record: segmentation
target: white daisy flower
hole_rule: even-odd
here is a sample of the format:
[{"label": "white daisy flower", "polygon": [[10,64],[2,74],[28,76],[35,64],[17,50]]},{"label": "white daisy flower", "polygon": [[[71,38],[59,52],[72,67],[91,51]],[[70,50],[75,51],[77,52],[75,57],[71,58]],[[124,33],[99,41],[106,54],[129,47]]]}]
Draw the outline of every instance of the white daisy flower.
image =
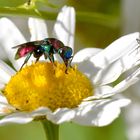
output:
[{"label": "white daisy flower", "polygon": [[[14,57],[17,50],[11,48],[19,44],[27,42],[23,36],[13,23],[8,18],[1,18],[0,21],[1,32],[0,41],[7,53],[9,59],[16,70],[13,69],[4,62],[0,60],[0,86],[1,90],[0,99],[0,114],[2,117],[0,121],[0,125],[3,125],[13,123],[17,123],[21,124],[28,123],[34,120],[46,119],[56,124],[59,124],[70,121],[83,125],[98,126],[102,126],[110,124],[113,120],[119,116],[121,107],[123,107],[129,104],[131,100],[123,98],[120,93],[139,80],[138,76],[140,72],[139,68],[137,69],[127,77],[114,86],[112,86],[117,79],[125,72],[134,68],[139,64],[140,55],[136,39],[138,38],[139,33],[134,33],[120,38],[103,50],[91,48],[84,49],[75,54],[72,63],[72,67],[69,67],[67,73],[65,72],[66,68],[63,63],[55,62],[55,68],[50,62],[39,62],[35,64],[28,65],[20,71],[18,71],[22,64],[25,58],[15,61]],[[60,40],[67,46],[74,48],[74,40],[75,12],[73,8],[64,6],[58,16],[57,20],[54,26],[53,36]],[[52,36],[47,34],[47,26],[43,20],[29,18],[29,28],[31,32],[31,41],[46,38]]]}]

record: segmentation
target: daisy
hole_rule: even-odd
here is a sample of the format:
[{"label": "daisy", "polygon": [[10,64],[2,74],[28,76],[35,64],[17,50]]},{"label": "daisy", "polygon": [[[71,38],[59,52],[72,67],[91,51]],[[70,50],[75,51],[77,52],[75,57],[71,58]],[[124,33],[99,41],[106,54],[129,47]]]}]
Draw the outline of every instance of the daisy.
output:
[{"label": "daisy", "polygon": [[[134,69],[134,71],[124,79],[119,80],[115,85],[115,81],[125,72],[136,67],[139,63],[140,56],[137,40],[139,33],[134,33],[120,38],[103,50],[92,48],[83,49],[75,54],[72,63],[72,67],[69,67],[67,73],[65,72],[66,68],[64,64],[60,62],[59,56],[56,56],[57,62],[55,62],[55,67],[49,62],[40,61],[37,63],[32,63],[32,59],[30,59],[31,64],[27,64],[21,71],[18,71],[22,64],[23,64],[24,58],[17,61],[13,60],[16,50],[10,48],[27,41],[13,23],[8,18],[3,18],[0,20],[1,32],[0,41],[6,52],[9,59],[13,65],[14,69],[10,67],[0,59],[0,86],[1,90],[0,99],[0,114],[1,116],[0,125],[15,123],[23,124],[28,123],[34,120],[48,120],[55,124],[59,124],[70,121],[83,125],[94,126],[102,126],[110,124],[113,120],[119,116],[121,107],[123,107],[129,104],[130,100],[123,97],[120,93],[139,80],[138,76],[140,72],[140,69]],[[29,18],[29,27],[31,34],[31,41],[53,36],[62,41],[66,46],[70,46],[73,48],[74,40],[75,12],[73,8],[64,6],[62,9],[57,18],[52,35],[47,35],[47,27],[43,20]]]}]

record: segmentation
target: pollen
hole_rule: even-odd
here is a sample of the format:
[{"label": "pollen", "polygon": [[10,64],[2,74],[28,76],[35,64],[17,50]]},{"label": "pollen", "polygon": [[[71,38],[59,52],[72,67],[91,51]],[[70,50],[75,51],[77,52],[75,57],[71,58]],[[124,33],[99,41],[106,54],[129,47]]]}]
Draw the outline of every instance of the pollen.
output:
[{"label": "pollen", "polygon": [[53,111],[59,108],[74,108],[78,106],[82,101],[84,99],[92,95],[93,95],[93,86],[88,78],[82,73],[78,70],[76,66],[72,67],[69,67],[67,71],[66,72],[66,68],[65,64],[61,64],[57,62],[53,64],[48,62],[37,62],[37,63],[27,66],[18,72],[10,79],[9,83],[5,86],[4,93],[9,103],[15,107],[16,109],[24,111],[32,111],[40,107],[47,107]]}]

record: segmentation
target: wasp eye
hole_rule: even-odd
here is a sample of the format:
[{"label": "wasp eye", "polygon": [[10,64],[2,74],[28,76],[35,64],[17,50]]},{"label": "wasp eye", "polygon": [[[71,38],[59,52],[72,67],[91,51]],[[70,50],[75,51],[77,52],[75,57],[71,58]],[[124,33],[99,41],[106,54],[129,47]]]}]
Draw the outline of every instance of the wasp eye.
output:
[{"label": "wasp eye", "polygon": [[65,50],[64,57],[67,59],[71,58],[72,54],[72,49],[71,48],[67,48],[69,49]]}]

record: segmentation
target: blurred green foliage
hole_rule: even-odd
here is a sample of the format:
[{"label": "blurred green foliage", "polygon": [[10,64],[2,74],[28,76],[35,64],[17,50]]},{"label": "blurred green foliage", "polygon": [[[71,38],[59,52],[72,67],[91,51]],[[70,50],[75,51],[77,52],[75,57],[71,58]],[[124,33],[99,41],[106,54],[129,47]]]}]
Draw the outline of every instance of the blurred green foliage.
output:
[{"label": "blurred green foliage", "polygon": [[[127,140],[125,136],[125,128],[124,126],[122,117],[120,117],[114,121],[111,125],[103,127],[89,127],[77,125],[78,124],[68,123],[62,124],[60,127],[60,140]],[[22,125],[15,125],[1,126],[0,129],[0,138],[2,138],[2,140],[46,140],[45,138],[45,134],[41,123],[39,122],[33,122],[28,124]]]},{"label": "blurred green foliage", "polygon": [[25,3],[27,0],[11,0],[13,1],[9,0],[0,0],[0,7],[16,7]]},{"label": "blurred green foliage", "polygon": [[123,118],[121,115],[119,118],[114,121],[111,125],[103,127],[89,127],[81,126],[74,124],[67,123],[63,125],[62,126],[62,131],[63,135],[62,139],[59,140],[126,140],[125,132],[124,121],[123,123]]},{"label": "blurred green foliage", "polygon": [[[76,11],[80,11],[84,12],[84,11],[92,13],[98,13],[103,14],[107,16],[112,16],[110,17],[114,18],[114,22],[115,26],[111,26],[111,24],[107,22],[109,21],[103,21],[107,23],[104,25],[91,23],[81,22],[77,22],[76,31],[77,34],[75,35],[79,36],[80,40],[83,40],[80,42],[86,46],[84,47],[93,47],[104,48],[112,42],[118,38],[121,32],[121,12],[120,14],[121,1],[119,0],[86,0],[88,1],[83,0],[77,1],[79,0],[70,0],[69,3],[71,5],[75,7]],[[108,27],[107,25],[108,23]]]}]

